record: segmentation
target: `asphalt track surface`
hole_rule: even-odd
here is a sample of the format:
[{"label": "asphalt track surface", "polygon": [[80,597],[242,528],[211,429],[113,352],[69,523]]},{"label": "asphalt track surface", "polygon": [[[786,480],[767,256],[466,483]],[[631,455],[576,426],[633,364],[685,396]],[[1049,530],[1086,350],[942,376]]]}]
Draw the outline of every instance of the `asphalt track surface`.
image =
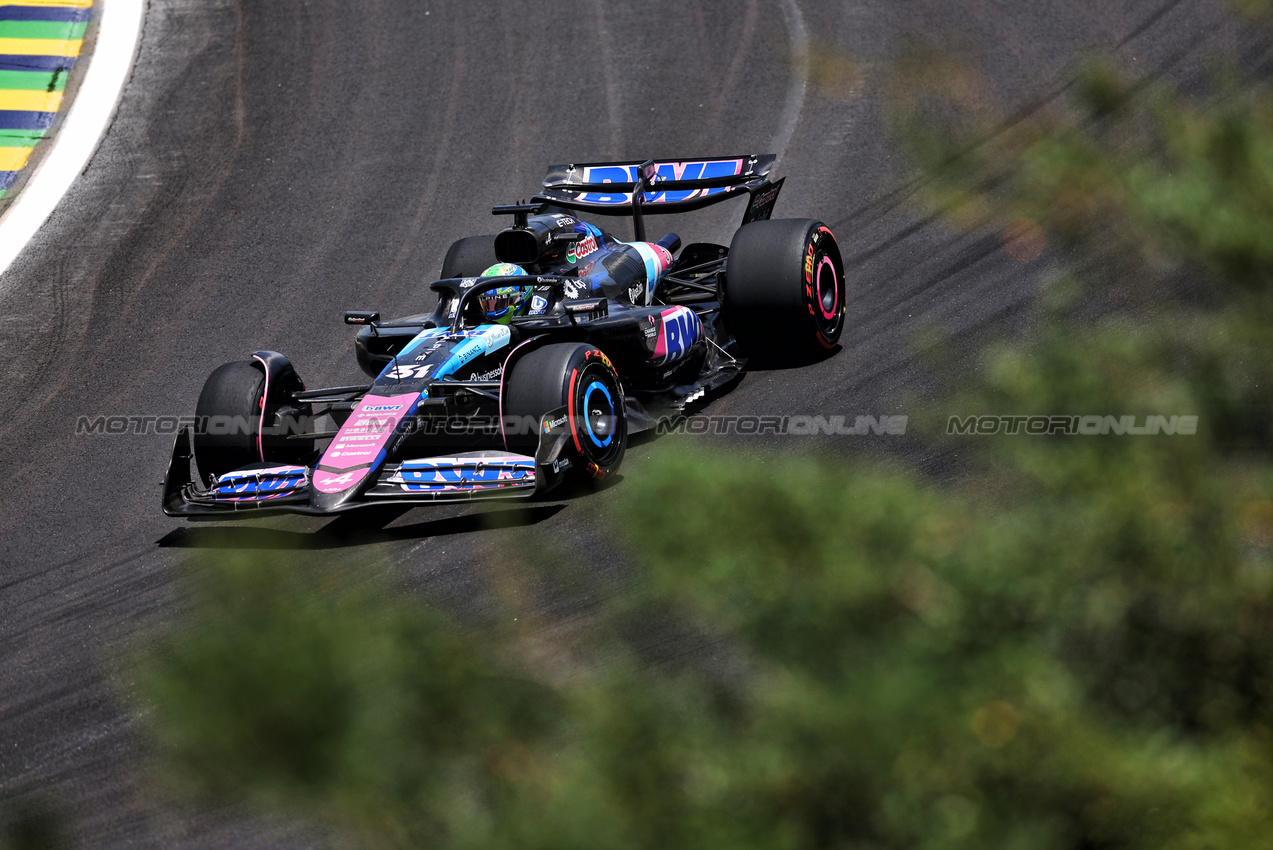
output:
[{"label": "asphalt track surface", "polygon": [[[1215,55],[1239,50],[1241,35],[1210,0],[953,0],[545,2],[151,0],[136,70],[100,151],[53,217],[0,283],[0,811],[36,796],[54,805],[83,847],[304,847],[314,835],[230,811],[176,809],[148,784],[131,684],[116,658],[184,609],[179,575],[194,552],[232,548],[251,558],[365,559],[407,591],[458,609],[483,605],[482,571],[526,534],[555,542],[592,575],[592,598],[540,588],[547,623],[570,621],[623,581],[623,565],[605,531],[620,487],[519,512],[469,507],[389,512],[362,521],[279,517],[211,529],[165,518],[158,494],[171,440],[162,436],[75,436],[79,415],[189,415],[210,368],[264,347],[288,353],[309,386],[357,383],[351,330],[339,322],[343,309],[379,309],[385,316],[420,311],[447,246],[458,237],[498,229],[488,207],[530,196],[549,162],[774,152],[787,179],[777,215],[822,218],[835,230],[849,263],[849,325],[840,354],[807,370],[752,373],[708,414],[904,414],[905,398],[939,389],[912,352],[911,332],[934,322],[959,341],[1021,317],[1048,261],[1013,261],[995,234],[956,235],[916,210],[914,179],[882,128],[876,75],[910,32],[979,43],[998,94],[1017,109],[1045,101],[1065,85],[1075,53],[1093,46],[1115,50],[1138,72],[1190,79]],[[816,447],[858,457],[900,454],[921,468],[931,460],[916,445],[885,437],[708,439],[692,445],[728,444],[740,463],[763,464],[787,448]],[[864,75],[849,86],[824,86],[791,58],[803,40],[854,56]],[[727,241],[740,209],[730,210],[662,224],[686,237]],[[636,470],[671,437],[633,446],[624,465]]]}]

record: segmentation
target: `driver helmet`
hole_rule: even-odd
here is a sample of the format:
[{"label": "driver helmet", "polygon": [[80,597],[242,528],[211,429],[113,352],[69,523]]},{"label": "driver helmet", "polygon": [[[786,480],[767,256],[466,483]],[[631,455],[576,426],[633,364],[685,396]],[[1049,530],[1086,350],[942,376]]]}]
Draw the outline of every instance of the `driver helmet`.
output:
[{"label": "driver helmet", "polygon": [[[508,324],[513,316],[520,316],[525,314],[530,306],[533,287],[504,286],[481,293],[478,300],[487,322],[493,323]],[[484,271],[480,277],[523,276],[528,274],[521,266],[509,263],[497,263]]]}]

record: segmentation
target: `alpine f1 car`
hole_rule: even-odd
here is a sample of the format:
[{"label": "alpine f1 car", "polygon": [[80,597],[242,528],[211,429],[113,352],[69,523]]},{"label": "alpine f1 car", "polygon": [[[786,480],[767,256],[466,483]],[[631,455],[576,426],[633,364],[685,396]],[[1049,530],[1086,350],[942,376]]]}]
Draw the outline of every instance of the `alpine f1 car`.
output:
[{"label": "alpine f1 car", "polygon": [[[771,181],[772,154],[669,162],[625,162],[553,166],[532,202],[494,207],[493,214],[512,216],[513,224],[496,235],[459,239],[445,255],[433,311],[382,322],[377,312],[347,312],[345,322],[357,326],[356,360],[372,381],[360,386],[307,390],[290,361],[278,352],[260,351],[212,371],[199,396],[193,425],[178,433],[164,485],[163,510],[173,517],[233,517],[277,511],[325,515],[373,505],[526,497],[549,490],[570,475],[602,482],[619,470],[629,435],[681,414],[686,405],[738,378],[748,357],[762,354],[812,360],[835,349],[845,323],[845,281],[841,255],[830,229],[815,219],[770,219],[784,180]],[[747,210],[729,246],[682,242],[674,232],[647,242],[643,212],[680,213],[744,195]],[[628,243],[577,216],[581,213],[632,216],[635,239]]]}]

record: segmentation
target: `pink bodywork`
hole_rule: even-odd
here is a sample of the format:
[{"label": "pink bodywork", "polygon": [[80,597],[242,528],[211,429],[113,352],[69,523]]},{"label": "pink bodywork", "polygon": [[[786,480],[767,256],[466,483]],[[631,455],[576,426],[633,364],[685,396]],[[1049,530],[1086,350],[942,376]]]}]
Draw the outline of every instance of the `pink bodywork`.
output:
[{"label": "pink bodywork", "polygon": [[313,485],[316,490],[327,494],[344,492],[362,481],[417,398],[418,393],[408,393],[397,396],[365,396],[325,452],[313,476]]}]

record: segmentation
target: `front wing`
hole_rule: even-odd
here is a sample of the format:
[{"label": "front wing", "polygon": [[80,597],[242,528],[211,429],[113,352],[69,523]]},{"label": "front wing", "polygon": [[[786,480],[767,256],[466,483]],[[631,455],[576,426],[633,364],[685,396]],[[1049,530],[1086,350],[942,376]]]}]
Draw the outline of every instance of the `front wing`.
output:
[{"label": "front wing", "polygon": [[428,505],[449,502],[526,498],[551,489],[559,483],[573,463],[567,452],[569,429],[549,426],[549,420],[564,418],[565,409],[548,413],[541,420],[539,445],[534,457],[494,451],[474,451],[384,464],[356,497],[333,510],[316,508],[309,502],[312,467],[261,463],[230,472],[206,484],[196,481],[192,432],[189,428],[178,433],[163,486],[163,511],[173,517],[230,519],[283,513],[330,515],[377,505]]}]

